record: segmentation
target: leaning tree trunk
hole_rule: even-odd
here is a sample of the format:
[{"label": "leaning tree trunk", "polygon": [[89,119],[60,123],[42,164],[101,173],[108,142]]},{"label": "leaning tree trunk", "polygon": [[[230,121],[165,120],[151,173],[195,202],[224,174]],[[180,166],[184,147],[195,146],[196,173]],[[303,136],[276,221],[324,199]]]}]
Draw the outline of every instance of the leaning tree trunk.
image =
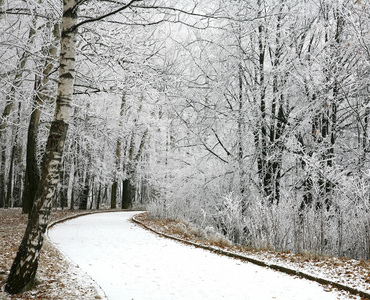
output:
[{"label": "leaning tree trunk", "polygon": [[32,287],[33,286],[38,265],[38,261],[43,242],[45,232],[48,224],[51,207],[56,188],[59,178],[59,172],[65,139],[70,118],[75,69],[76,35],[75,27],[77,19],[77,0],[64,0],[63,11],[59,77],[58,91],[54,119],[51,125],[41,172],[41,176],[34,203],[24,236],[9,274],[5,288],[6,291],[12,294],[20,293]]}]

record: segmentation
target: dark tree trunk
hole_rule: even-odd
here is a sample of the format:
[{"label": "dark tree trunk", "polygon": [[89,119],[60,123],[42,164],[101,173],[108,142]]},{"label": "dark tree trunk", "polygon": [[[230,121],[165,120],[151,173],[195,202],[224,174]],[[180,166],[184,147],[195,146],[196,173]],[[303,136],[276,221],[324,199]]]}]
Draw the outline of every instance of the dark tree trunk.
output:
[{"label": "dark tree trunk", "polygon": [[79,209],[82,210],[87,210],[87,206],[90,189],[90,181],[89,174],[87,174],[84,185],[82,194],[80,198]]},{"label": "dark tree trunk", "polygon": [[26,161],[25,180],[25,186],[22,198],[22,205],[23,203],[22,212],[30,215],[34,200],[40,176],[36,158],[37,140],[37,134],[39,126],[39,122],[41,113],[36,104],[39,102],[37,90],[38,90],[38,84],[36,79],[35,81],[35,93],[36,93],[34,101],[33,110],[31,114],[28,130],[27,141]]},{"label": "dark tree trunk", "polygon": [[123,184],[122,201],[122,209],[127,209],[132,208],[133,201],[135,196],[135,189],[133,185],[131,183],[130,179],[126,178],[128,179],[123,180]]},{"label": "dark tree trunk", "polygon": [[36,142],[37,136],[38,126],[40,115],[40,111],[36,108],[31,115],[31,119],[29,125],[28,132],[27,147],[26,160],[25,183],[24,191],[22,196],[23,208],[22,212],[30,214],[34,201],[37,188],[39,181],[39,171],[36,158]]},{"label": "dark tree trunk", "polygon": [[100,207],[101,197],[101,183],[99,183],[98,196],[97,195],[96,207],[97,211]]},{"label": "dark tree trunk", "polygon": [[111,190],[111,208],[114,209],[116,208],[117,204],[116,205],[117,199],[117,192],[118,184],[116,180],[115,180],[112,185]]},{"label": "dark tree trunk", "polygon": [[70,210],[72,211],[74,210],[75,200],[75,193],[74,188],[72,188],[71,197]]}]

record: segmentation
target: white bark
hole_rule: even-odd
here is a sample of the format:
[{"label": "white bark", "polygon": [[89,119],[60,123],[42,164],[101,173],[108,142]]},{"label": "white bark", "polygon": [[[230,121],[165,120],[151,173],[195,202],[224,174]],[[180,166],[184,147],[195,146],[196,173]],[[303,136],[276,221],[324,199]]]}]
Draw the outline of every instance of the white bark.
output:
[{"label": "white bark", "polygon": [[71,105],[73,90],[75,71],[76,39],[76,33],[69,30],[76,25],[77,19],[74,12],[74,7],[78,2],[74,0],[64,0],[64,12],[62,26],[61,50],[60,57],[60,62],[59,81],[57,97],[57,104],[54,117],[54,120],[68,122],[71,114]]}]

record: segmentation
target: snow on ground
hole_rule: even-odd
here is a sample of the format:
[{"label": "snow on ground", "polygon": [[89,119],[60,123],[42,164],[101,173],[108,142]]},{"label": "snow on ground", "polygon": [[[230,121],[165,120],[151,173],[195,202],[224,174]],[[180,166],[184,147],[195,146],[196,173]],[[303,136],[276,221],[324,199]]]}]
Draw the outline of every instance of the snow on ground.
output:
[{"label": "snow on ground", "polygon": [[287,300],[291,299],[310,300],[348,299],[336,292],[331,292],[320,284],[288,275],[279,272],[182,244],[178,242],[160,237],[130,222],[131,217],[138,212],[116,212],[89,215],[77,218],[57,225],[50,229],[48,234],[51,241],[76,264],[96,281],[104,291],[108,299],[133,300],[200,299],[244,299],[257,300],[276,299]]}]

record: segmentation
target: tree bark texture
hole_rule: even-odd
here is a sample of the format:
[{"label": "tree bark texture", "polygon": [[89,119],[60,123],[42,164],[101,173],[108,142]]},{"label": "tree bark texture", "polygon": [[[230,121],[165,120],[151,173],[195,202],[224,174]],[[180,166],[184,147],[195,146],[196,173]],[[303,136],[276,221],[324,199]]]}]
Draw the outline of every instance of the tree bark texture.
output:
[{"label": "tree bark texture", "polygon": [[77,0],[65,0],[63,4],[63,12],[60,63],[58,89],[56,107],[53,121],[50,130],[43,161],[40,180],[36,194],[35,200],[23,239],[19,248],[11,269],[4,289],[11,294],[22,293],[33,286],[38,265],[38,261],[43,242],[44,236],[48,223],[52,204],[59,178],[59,172],[63,151],[64,144],[71,112],[71,105],[74,81],[75,69],[76,32],[70,30],[76,24],[77,18]]}]

